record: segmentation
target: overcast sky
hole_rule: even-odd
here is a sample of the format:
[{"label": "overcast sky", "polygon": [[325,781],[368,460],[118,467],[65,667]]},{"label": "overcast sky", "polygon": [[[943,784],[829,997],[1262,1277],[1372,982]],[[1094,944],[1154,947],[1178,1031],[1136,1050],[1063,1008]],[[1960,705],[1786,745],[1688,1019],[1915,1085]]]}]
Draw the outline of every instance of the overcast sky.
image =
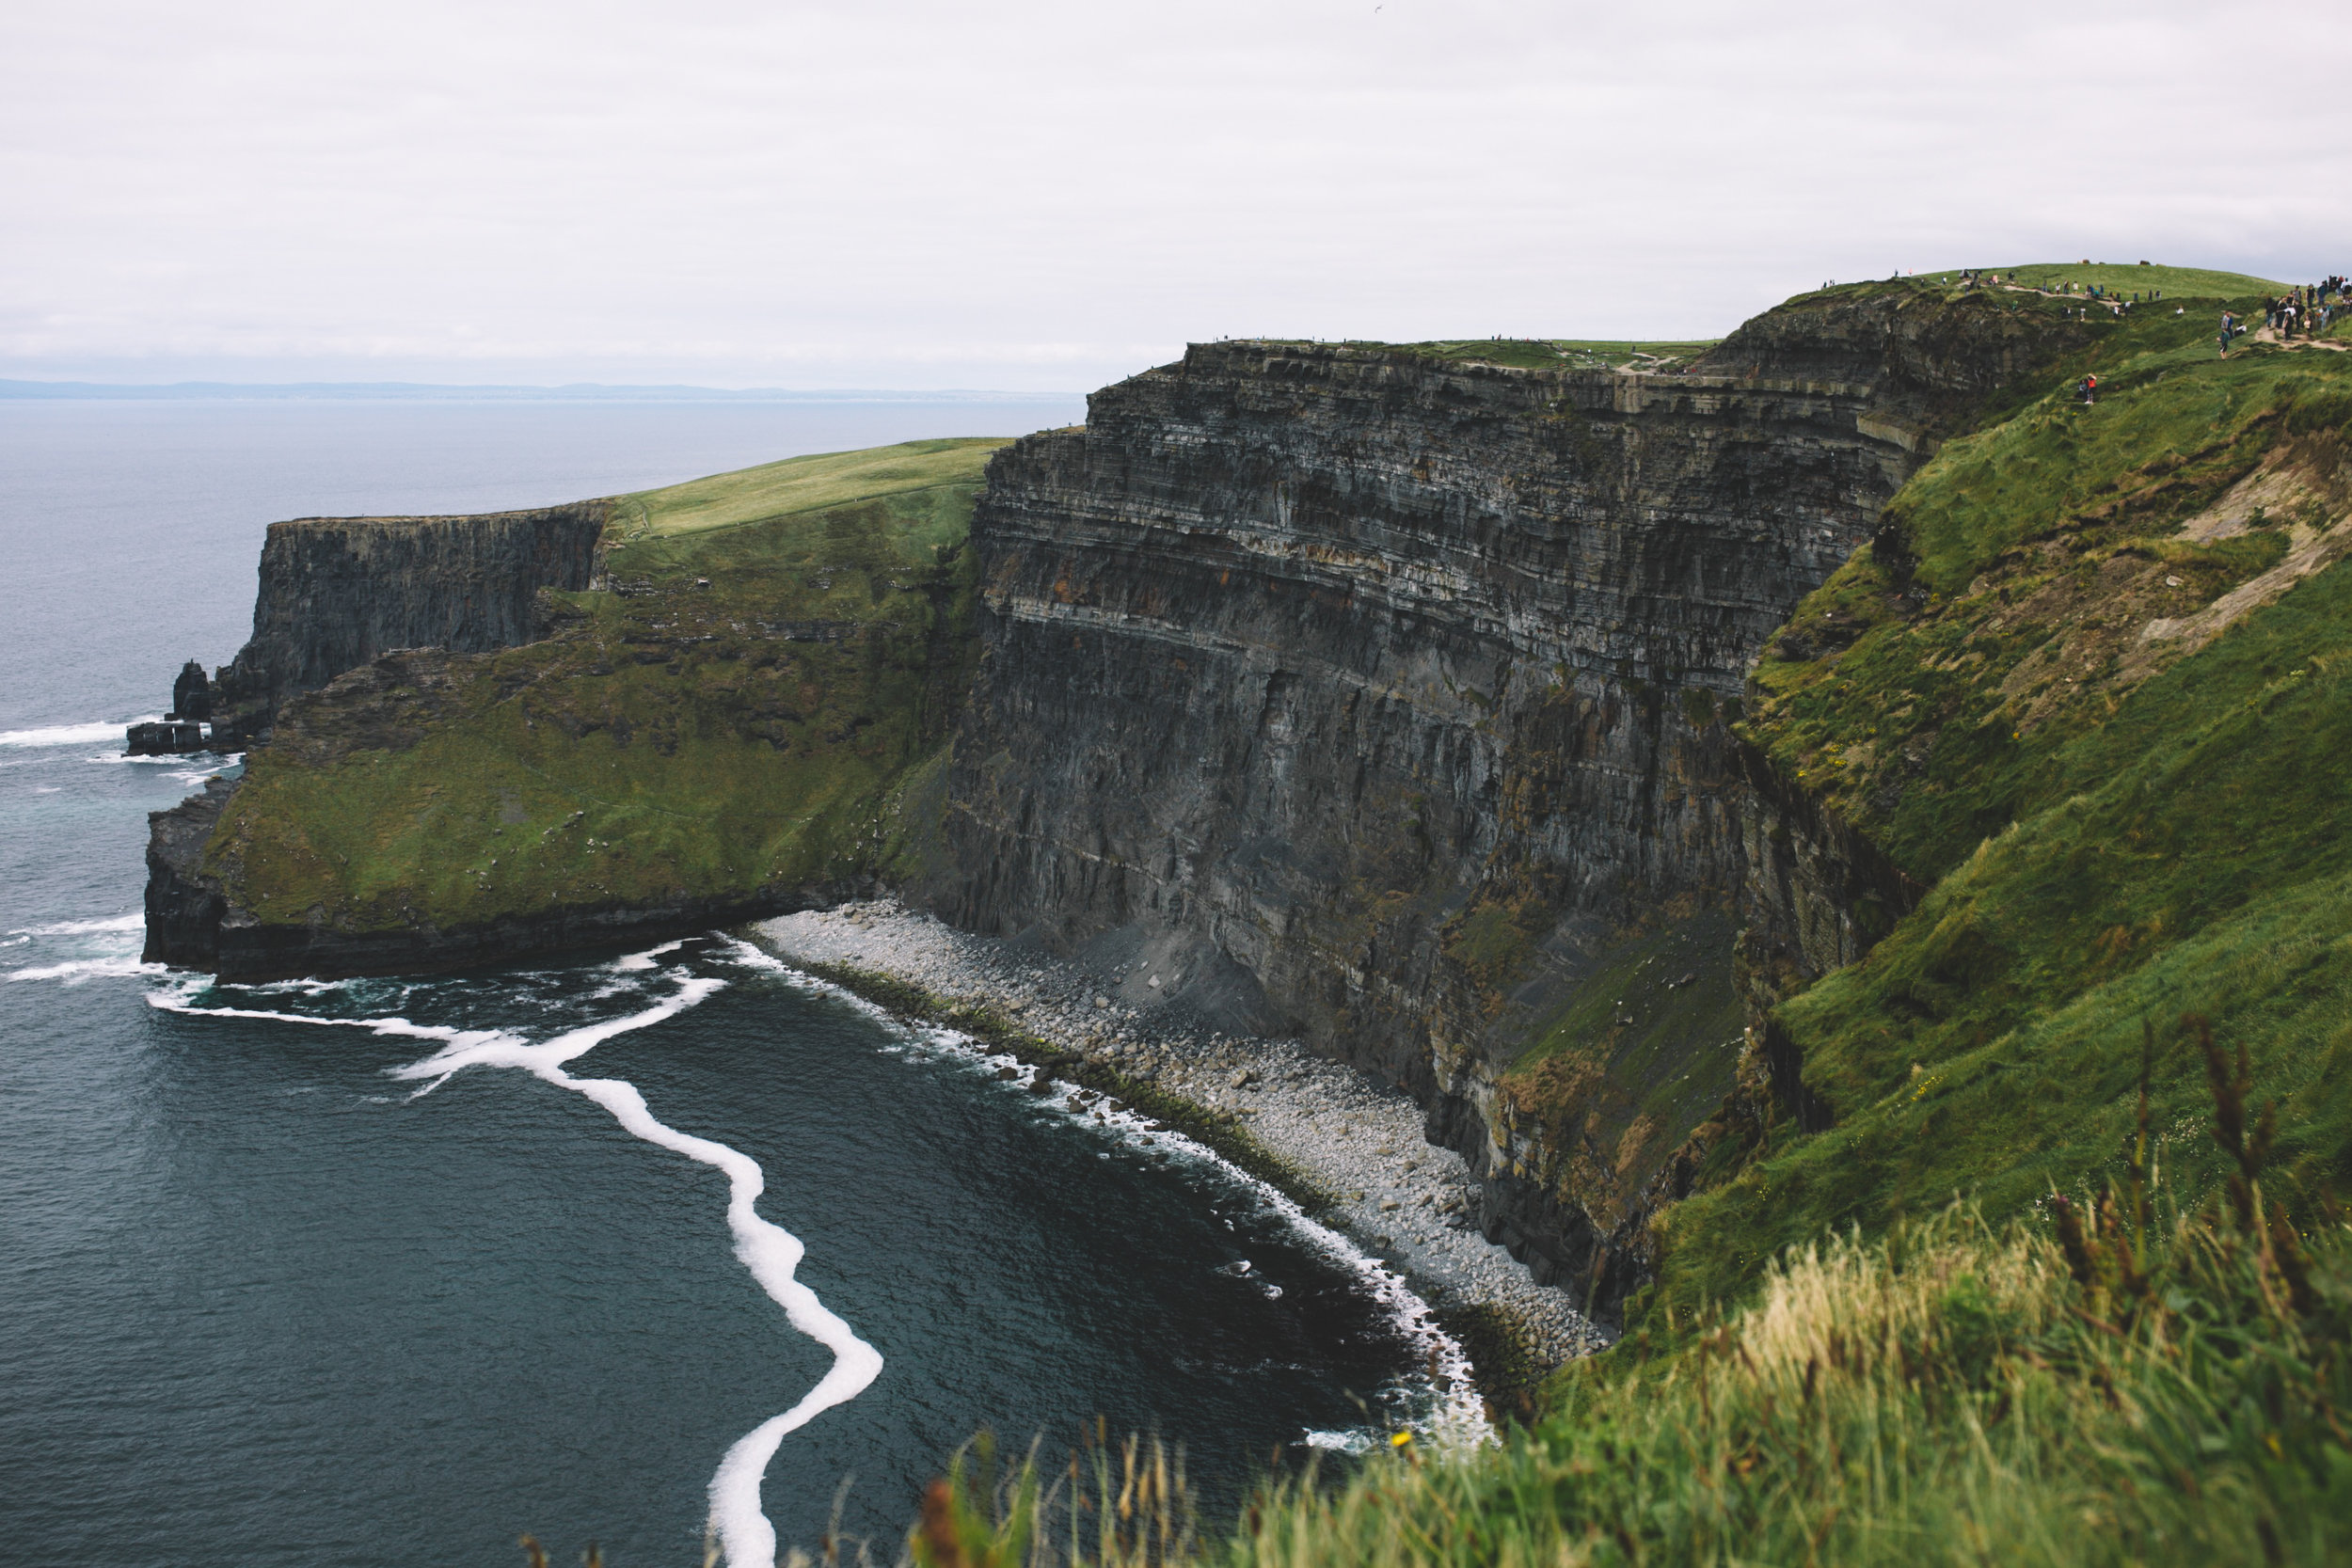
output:
[{"label": "overcast sky", "polygon": [[686,382],[723,386],[1086,388],[1174,356],[1185,340],[1271,333],[1332,337],[1708,336],[1820,281],[1943,266],[2090,257],[2223,266],[2296,279],[2351,268],[2352,6],[1429,3],[1425,0],[845,6],[706,1],[333,5],[215,0],[14,0],[0,29],[0,377]]}]

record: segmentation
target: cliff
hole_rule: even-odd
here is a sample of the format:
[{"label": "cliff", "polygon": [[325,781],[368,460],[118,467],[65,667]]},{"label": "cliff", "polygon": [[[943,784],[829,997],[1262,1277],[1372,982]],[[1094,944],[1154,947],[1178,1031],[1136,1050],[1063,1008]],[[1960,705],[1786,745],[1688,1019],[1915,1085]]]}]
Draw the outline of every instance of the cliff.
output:
[{"label": "cliff", "polygon": [[[902,860],[919,859],[935,758],[960,712],[973,657],[971,562],[961,541],[990,439],[932,441],[778,464],[605,502],[487,517],[278,525],[264,555],[260,633],[239,658],[246,693],[271,691],[268,741],[249,752],[244,780],[152,818],[147,957],[213,970],[229,979],[439,969],[712,926],[869,892]],[[430,633],[444,644],[380,652],[308,690],[297,689],[379,639]],[[389,603],[360,614],[350,596],[380,594]]]},{"label": "cliff", "polygon": [[975,522],[986,658],[956,750],[946,829],[953,875],[935,895],[955,921],[1065,948],[1138,942],[1234,1025],[1291,1031],[1420,1095],[1436,1136],[1464,1151],[1486,1180],[1489,1231],[1607,1310],[1639,1273],[1646,1214],[1688,1179],[1676,1152],[1734,1087],[1742,1031],[1730,936],[1748,860],[1740,749],[1727,729],[1754,658],[1791,610],[1873,533],[1883,507],[1964,409],[2083,337],[2056,315],[1891,287],[1787,306],[1678,373],[1476,364],[1398,348],[1224,341],[1094,395],[1084,429],[1028,437],[995,457]]},{"label": "cliff", "polygon": [[610,503],[590,501],[554,507],[467,516],[301,518],[271,524],[262,552],[252,637],[216,678],[217,700],[225,726],[255,739],[266,736],[282,703],[387,653],[414,647],[473,653],[529,643],[547,634],[537,594],[544,589],[583,591],[594,578]]},{"label": "cliff", "polygon": [[[1940,1093],[1936,1069],[2076,1005],[2108,1007],[2040,1154],[1998,1153],[2048,1189],[2112,1148],[2118,1003],[2228,909],[2288,886],[2288,860],[2212,890],[2136,872],[2081,838],[2086,803],[2126,776],[2165,808],[2107,801],[2101,832],[2205,834],[2232,811],[2176,820],[2150,736],[2217,735],[2197,681],[2244,706],[2328,666],[2324,614],[2296,620],[2300,673],[2232,652],[2331,579],[2346,484],[2332,353],[2241,355],[2217,364],[2186,317],[2086,316],[2067,296],[1897,282],[1792,300],[1702,355],[1599,367],[1590,347],[1216,342],[1096,395],[1083,429],[802,460],[611,503],[594,590],[533,589],[522,646],[389,653],[277,703],[277,730],[236,795],[157,816],[149,952],[238,976],[444,966],[893,888],[970,928],[1135,965],[1121,1005],[1185,1006],[1236,1030],[1290,1034],[1407,1088],[1481,1177],[1486,1230],[1606,1313],[1645,1279],[1682,1301],[1736,1293],[1774,1243],[1945,1196],[1987,1168],[1946,1122],[1912,1127],[1899,1113]],[[2335,803],[2273,779],[2295,868],[2327,868]],[[293,618],[250,669],[326,669],[358,634]],[[288,545],[263,598],[333,606],[336,571]],[[1965,1117],[1971,1138],[2025,1138],[2030,1117],[1979,1084]],[[2232,754],[2257,773],[2301,753],[2269,741]],[[2095,408],[2062,391],[2086,368],[2109,388]]]}]

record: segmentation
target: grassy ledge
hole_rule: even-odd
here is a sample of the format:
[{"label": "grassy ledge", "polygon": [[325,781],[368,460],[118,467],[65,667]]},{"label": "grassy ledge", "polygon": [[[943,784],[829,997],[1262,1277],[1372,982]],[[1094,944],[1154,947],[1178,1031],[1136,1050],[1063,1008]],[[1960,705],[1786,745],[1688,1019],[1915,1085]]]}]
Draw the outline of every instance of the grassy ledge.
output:
[{"label": "grassy ledge", "polygon": [[1704,355],[1717,341],[1669,341],[1487,338],[1403,342],[1359,340],[1252,339],[1247,341],[1272,348],[1322,345],[1406,354],[1443,362],[1494,365],[1519,369],[1659,372],[1674,371]]},{"label": "grassy ledge", "polygon": [[604,587],[549,597],[550,635],[541,641],[473,657],[427,652],[390,656],[289,705],[209,843],[207,866],[260,922],[352,932],[517,927],[557,912],[675,905],[755,909],[886,873],[904,846],[896,804],[943,752],[977,660],[973,554],[964,544],[985,462],[1001,438],[929,441],[767,466],[618,499],[606,539]]}]

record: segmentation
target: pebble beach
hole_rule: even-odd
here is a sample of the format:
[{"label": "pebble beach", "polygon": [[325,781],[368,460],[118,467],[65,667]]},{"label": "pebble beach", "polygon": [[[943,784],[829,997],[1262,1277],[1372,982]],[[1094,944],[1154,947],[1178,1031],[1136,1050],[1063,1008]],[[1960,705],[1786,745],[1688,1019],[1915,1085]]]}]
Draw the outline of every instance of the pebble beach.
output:
[{"label": "pebble beach", "polygon": [[1424,1141],[1422,1111],[1407,1096],[1352,1069],[1312,1055],[1295,1041],[1236,1037],[1209,1029],[1173,1006],[1135,1008],[1114,1000],[1129,976],[1101,974],[1026,947],[953,930],[929,915],[878,900],[772,919],[755,927],[758,941],[787,961],[856,966],[952,1001],[991,1006],[1042,1040],[1107,1064],[1120,1074],[1200,1108],[1235,1117],[1251,1138],[1338,1201],[1325,1220],[1403,1275],[1432,1306],[1474,1305],[1502,1308],[1527,1355],[1547,1369],[1603,1347],[1611,1336],[1583,1316],[1565,1291],[1534,1282],[1528,1270],[1476,1227],[1473,1185],[1461,1156]]}]

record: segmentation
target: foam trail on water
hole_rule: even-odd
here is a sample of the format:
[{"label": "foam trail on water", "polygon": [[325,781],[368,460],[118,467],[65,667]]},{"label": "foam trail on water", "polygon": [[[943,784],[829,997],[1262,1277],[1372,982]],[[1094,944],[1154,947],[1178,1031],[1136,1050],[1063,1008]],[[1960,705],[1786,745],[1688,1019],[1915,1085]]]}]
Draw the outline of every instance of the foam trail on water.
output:
[{"label": "foam trail on water", "polygon": [[52,936],[132,931],[144,929],[145,916],[141,911],[103,919],[75,920],[12,929],[9,935]]},{"label": "foam trail on water", "polygon": [[676,950],[684,944],[682,938],[639,953],[626,955],[612,961],[609,967],[616,972],[627,973],[648,971],[656,967],[656,960],[660,957]]},{"label": "foam trail on water", "polygon": [[69,986],[77,986],[94,978],[165,973],[164,965],[144,963],[134,956],[69,961],[56,964],[20,968],[7,972],[4,977],[9,983],[39,980],[58,980]]},{"label": "foam trail on water", "polygon": [[[1099,1097],[1082,1113],[1070,1097],[1080,1085],[1045,1077],[1042,1071],[950,1027],[904,1023],[879,1006],[737,938],[724,938],[727,954],[745,967],[784,976],[792,983],[833,997],[909,1037],[953,1055],[985,1062],[994,1069],[1011,1069],[1022,1087],[1049,1084],[1056,1093],[1037,1103],[1048,1115],[1064,1106],[1072,1122],[1093,1119],[1099,1127],[1219,1168],[1227,1180],[1248,1191],[1318,1251],[1355,1274],[1361,1287],[1382,1306],[1401,1333],[1421,1347],[1430,1366],[1430,1385],[1438,1402],[1429,1418],[1429,1433],[1442,1446],[1474,1447],[1493,1440],[1494,1433],[1473,1382],[1469,1354],[1402,1276],[1335,1230],[1308,1215],[1294,1199],[1192,1138],[1144,1115]],[[1382,1434],[1370,1431],[1351,1434],[1310,1432],[1304,1440],[1312,1448],[1345,1442],[1353,1452],[1378,1445]]]},{"label": "foam trail on water", "polygon": [[[755,1207],[765,1187],[759,1163],[726,1145],[677,1132],[654,1117],[637,1087],[624,1080],[575,1078],[564,1067],[610,1038],[674,1018],[726,986],[723,978],[686,977],[672,997],[636,1013],[577,1029],[537,1044],[502,1031],[464,1031],[392,1019],[321,1019],[259,1009],[196,1007],[183,995],[153,994],[150,1003],[166,1010],[369,1028],[374,1032],[442,1040],[442,1050],[393,1071],[395,1079],[424,1082],[421,1096],[469,1066],[518,1068],[556,1085],[580,1093],[605,1108],[630,1134],[725,1172],[731,1189],[727,1215],[736,1255],[796,1329],[833,1351],[834,1366],[797,1404],[755,1429],[731,1446],[709,1483],[710,1519],[732,1568],[771,1568],[776,1559],[775,1532],[760,1503],[763,1474],[783,1437],[824,1410],[854,1398],[875,1380],[883,1358],[795,1275],[805,1249],[797,1236],[759,1216]],[[615,961],[612,968],[627,972],[652,968],[654,957],[679,946],[675,942]]]},{"label": "foam trail on water", "polygon": [[130,724],[158,721],[160,716],[151,715],[119,721],[104,721],[0,732],[0,747],[25,748],[88,745],[113,740],[119,741]]}]

